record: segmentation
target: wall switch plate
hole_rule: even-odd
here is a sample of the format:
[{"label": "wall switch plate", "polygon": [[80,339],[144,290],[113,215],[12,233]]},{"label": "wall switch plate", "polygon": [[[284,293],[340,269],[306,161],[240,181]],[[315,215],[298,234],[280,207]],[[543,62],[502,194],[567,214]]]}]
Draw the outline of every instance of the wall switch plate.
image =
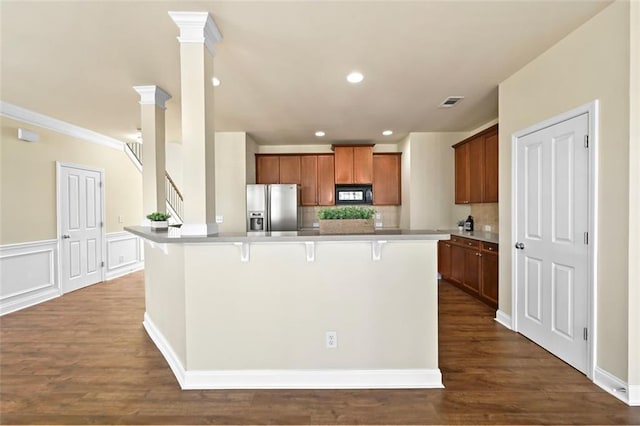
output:
[{"label": "wall switch plate", "polygon": [[487,232],[491,232],[492,227],[489,225],[485,225],[484,227],[484,231]]},{"label": "wall switch plate", "polygon": [[327,331],[326,334],[326,348],[331,348],[329,349],[337,348],[337,332],[333,331]]},{"label": "wall switch plate", "polygon": [[216,223],[219,224],[223,223],[223,215],[216,215]]},{"label": "wall switch plate", "polygon": [[118,223],[124,223],[124,215],[119,215],[118,218]]}]

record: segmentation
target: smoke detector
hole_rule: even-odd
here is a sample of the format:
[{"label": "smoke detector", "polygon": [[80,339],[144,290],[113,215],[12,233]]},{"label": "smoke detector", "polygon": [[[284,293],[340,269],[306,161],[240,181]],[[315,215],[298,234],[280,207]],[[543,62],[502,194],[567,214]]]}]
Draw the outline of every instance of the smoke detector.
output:
[{"label": "smoke detector", "polygon": [[464,99],[464,96],[448,96],[444,101],[443,100],[439,106],[441,108],[448,108],[452,107],[456,105],[462,100]]}]

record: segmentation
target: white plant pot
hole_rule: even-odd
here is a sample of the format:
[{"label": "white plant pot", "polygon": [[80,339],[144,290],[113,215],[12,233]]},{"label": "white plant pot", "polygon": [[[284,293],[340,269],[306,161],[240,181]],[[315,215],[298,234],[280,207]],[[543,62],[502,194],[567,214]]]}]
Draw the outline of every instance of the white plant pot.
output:
[{"label": "white plant pot", "polygon": [[167,230],[168,228],[168,221],[150,221],[151,229],[156,231]]}]

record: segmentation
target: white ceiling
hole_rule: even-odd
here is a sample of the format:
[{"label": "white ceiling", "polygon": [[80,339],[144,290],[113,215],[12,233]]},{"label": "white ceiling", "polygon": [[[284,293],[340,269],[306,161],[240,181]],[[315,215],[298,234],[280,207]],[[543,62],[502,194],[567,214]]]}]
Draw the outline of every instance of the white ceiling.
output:
[{"label": "white ceiling", "polygon": [[[260,144],[307,144],[346,141],[396,142],[411,131],[469,131],[498,116],[498,84],[605,7],[611,0],[531,1],[227,1],[205,2],[179,1],[56,1],[35,2],[1,1],[1,100],[96,131],[123,141],[131,141],[140,124],[138,95],[131,87],[138,85],[158,85],[174,96],[167,104],[167,141],[180,142],[180,101],[178,29],[168,15],[168,11],[210,11],[225,40],[216,44],[215,74],[223,83],[215,90],[215,115],[216,131],[248,131]],[[456,108],[442,109],[437,106],[448,95],[462,95],[466,97]],[[354,68],[364,73],[366,79],[358,85],[349,85],[344,78]],[[316,130],[324,130],[327,136],[320,140],[313,135]],[[391,138],[380,135],[383,129],[395,130]]]}]

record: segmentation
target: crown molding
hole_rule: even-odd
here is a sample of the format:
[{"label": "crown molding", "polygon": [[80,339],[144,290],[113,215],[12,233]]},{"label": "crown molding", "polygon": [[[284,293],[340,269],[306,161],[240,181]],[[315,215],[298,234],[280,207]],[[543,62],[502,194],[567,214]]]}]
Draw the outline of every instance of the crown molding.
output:
[{"label": "crown molding", "polygon": [[169,11],[168,13],[172,19],[180,29],[180,35],[177,40],[181,43],[204,43],[212,56],[215,56],[214,44],[222,40],[223,36],[211,16],[208,12],[181,12]]},{"label": "crown molding", "polygon": [[82,127],[42,114],[32,111],[4,101],[0,101],[0,115],[14,120],[54,131],[63,134],[118,150],[123,150],[123,142],[107,136]]},{"label": "crown molding", "polygon": [[158,86],[152,85],[147,86],[133,86],[133,88],[140,96],[140,105],[155,105],[162,109],[166,109],[166,102],[172,97],[168,93]]}]

